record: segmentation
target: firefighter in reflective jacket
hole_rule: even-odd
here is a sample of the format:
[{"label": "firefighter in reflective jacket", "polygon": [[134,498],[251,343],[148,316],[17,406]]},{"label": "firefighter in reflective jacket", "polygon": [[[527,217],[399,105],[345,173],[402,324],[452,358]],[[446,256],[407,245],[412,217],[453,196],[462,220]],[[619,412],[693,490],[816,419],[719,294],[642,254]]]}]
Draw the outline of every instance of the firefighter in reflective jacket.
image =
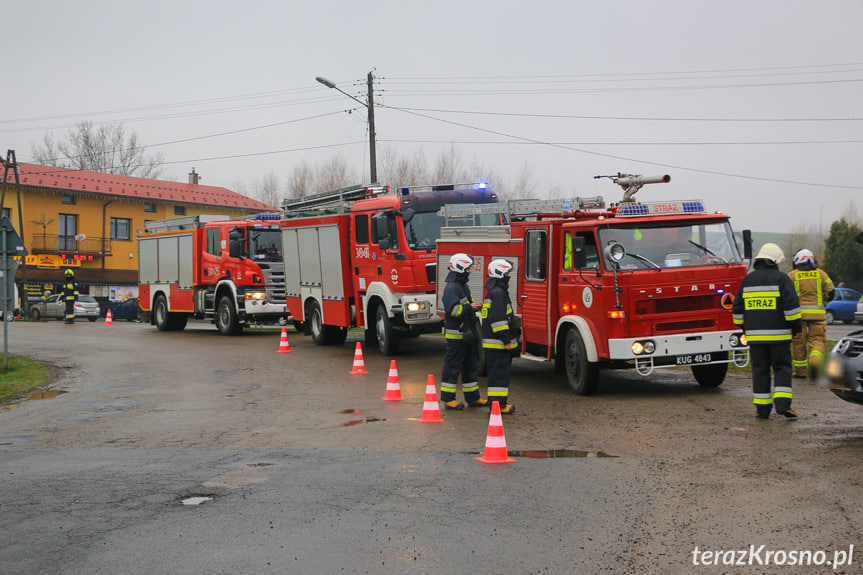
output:
[{"label": "firefighter in reflective jacket", "polygon": [[482,328],[483,346],[486,357],[488,388],[488,398],[490,402],[498,401],[502,414],[512,414],[516,408],[508,402],[508,390],[510,379],[512,358],[510,350],[519,345],[510,328],[513,315],[512,305],[509,297],[508,288],[512,264],[502,259],[492,260],[488,267],[488,280],[485,286],[487,291],[482,308]]},{"label": "firefighter in reflective jacket", "polygon": [[65,302],[65,324],[73,324],[75,320],[74,304],[79,294],[77,283],[74,278],[74,272],[70,269],[65,269],[65,280],[61,290],[62,296]]},{"label": "firefighter in reflective jacket", "polygon": [[[778,414],[791,418],[797,417],[797,413],[791,410],[792,392],[791,340],[801,331],[801,312],[798,298],[791,281],[787,275],[778,269],[778,264],[784,260],[784,254],[776,244],[765,243],[755,257],[753,269],[743,280],[732,308],[733,322],[743,327],[750,349],[754,402],[758,418],[768,419],[774,404]],[[771,396],[771,367],[773,371],[773,392]]]},{"label": "firefighter in reflective jacket", "polygon": [[814,256],[809,249],[801,249],[796,252],[793,259],[794,269],[789,274],[799,298],[802,316],[802,336],[793,340],[792,349],[793,376],[801,378],[808,376],[814,380],[822,363],[826,340],[826,330],[825,305],[833,298],[834,288],[832,281],[824,271],[816,267]]},{"label": "firefighter in reflective jacket", "polygon": [[469,270],[474,261],[465,253],[457,253],[450,258],[449,269],[442,297],[445,314],[445,327],[446,349],[441,384],[440,398],[446,409],[464,410],[464,404],[456,400],[457,384],[461,375],[462,387],[466,403],[474,408],[487,405],[487,400],[480,398],[477,370],[480,328],[476,313],[481,307],[481,303],[473,301],[468,284]]}]

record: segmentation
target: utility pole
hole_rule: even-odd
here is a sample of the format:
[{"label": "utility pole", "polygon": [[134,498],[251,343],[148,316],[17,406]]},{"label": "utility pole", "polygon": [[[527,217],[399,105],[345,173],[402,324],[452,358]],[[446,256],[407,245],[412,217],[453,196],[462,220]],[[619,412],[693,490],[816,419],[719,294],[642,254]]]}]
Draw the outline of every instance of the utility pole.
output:
[{"label": "utility pole", "polygon": [[[15,178],[15,182],[18,208],[19,230],[23,242],[23,217],[22,200],[20,187],[19,168],[17,162],[15,150],[7,149],[7,159],[4,161],[0,156],[0,163],[3,167],[2,192],[0,192],[0,209],[5,208],[6,187],[8,178],[8,173],[11,168]],[[23,255],[21,264],[22,272],[22,288],[18,294],[22,301],[21,307],[25,313],[24,317],[29,319],[29,300],[26,293],[27,275],[27,270]]]},{"label": "utility pole", "polygon": [[367,74],[368,94],[367,100],[369,133],[370,153],[370,172],[371,184],[377,183],[376,162],[376,153],[375,130],[374,113],[373,90],[373,75],[371,71]]}]

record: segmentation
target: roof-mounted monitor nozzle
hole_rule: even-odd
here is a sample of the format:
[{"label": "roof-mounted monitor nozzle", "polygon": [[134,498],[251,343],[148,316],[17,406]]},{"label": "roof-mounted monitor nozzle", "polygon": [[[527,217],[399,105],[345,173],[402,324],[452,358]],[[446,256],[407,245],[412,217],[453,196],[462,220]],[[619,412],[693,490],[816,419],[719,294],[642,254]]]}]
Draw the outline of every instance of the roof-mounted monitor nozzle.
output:
[{"label": "roof-mounted monitor nozzle", "polygon": [[624,196],[622,202],[632,202],[634,194],[645,184],[662,183],[668,183],[671,179],[670,175],[654,176],[644,176],[618,173],[616,176],[605,176],[601,175],[595,176],[595,179],[602,178],[610,178],[614,183],[619,185],[624,188]]}]

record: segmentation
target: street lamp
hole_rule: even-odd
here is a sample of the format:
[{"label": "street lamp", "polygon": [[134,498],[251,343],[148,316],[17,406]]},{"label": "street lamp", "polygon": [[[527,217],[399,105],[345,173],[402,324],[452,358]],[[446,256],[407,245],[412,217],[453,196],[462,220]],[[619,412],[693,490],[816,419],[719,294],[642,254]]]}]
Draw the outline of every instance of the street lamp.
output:
[{"label": "street lamp", "polygon": [[373,96],[373,76],[371,71],[367,74],[368,96],[368,101],[364,102],[342,90],[333,82],[323,77],[317,76],[315,80],[330,89],[334,89],[366,107],[368,111],[369,139],[370,151],[370,176],[372,184],[377,183],[376,164],[375,141],[374,107]]}]

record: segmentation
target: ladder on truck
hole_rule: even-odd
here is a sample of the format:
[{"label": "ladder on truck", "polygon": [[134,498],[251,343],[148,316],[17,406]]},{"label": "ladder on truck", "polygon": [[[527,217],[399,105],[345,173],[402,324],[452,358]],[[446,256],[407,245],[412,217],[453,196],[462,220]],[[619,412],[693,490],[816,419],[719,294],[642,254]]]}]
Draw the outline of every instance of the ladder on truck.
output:
[{"label": "ladder on truck", "polygon": [[199,214],[201,215],[179,217],[165,220],[151,221],[145,222],[144,232],[149,233],[171,231],[176,231],[188,229],[195,229],[207,223],[217,221],[225,221],[230,219],[228,215],[212,214]]},{"label": "ladder on truck", "polygon": [[438,215],[448,219],[460,219],[487,214],[501,214],[509,217],[532,216],[540,214],[555,214],[566,215],[583,209],[605,209],[605,203],[602,196],[582,198],[578,197],[563,199],[551,199],[543,200],[531,199],[509,200],[504,202],[492,204],[451,204],[445,205],[438,211]]},{"label": "ladder on truck", "polygon": [[371,186],[355,185],[331,191],[299,198],[291,198],[284,201],[282,207],[285,213],[297,213],[309,210],[323,210],[334,209],[338,212],[343,212],[348,205],[354,201],[387,194],[389,190],[387,186]]}]

